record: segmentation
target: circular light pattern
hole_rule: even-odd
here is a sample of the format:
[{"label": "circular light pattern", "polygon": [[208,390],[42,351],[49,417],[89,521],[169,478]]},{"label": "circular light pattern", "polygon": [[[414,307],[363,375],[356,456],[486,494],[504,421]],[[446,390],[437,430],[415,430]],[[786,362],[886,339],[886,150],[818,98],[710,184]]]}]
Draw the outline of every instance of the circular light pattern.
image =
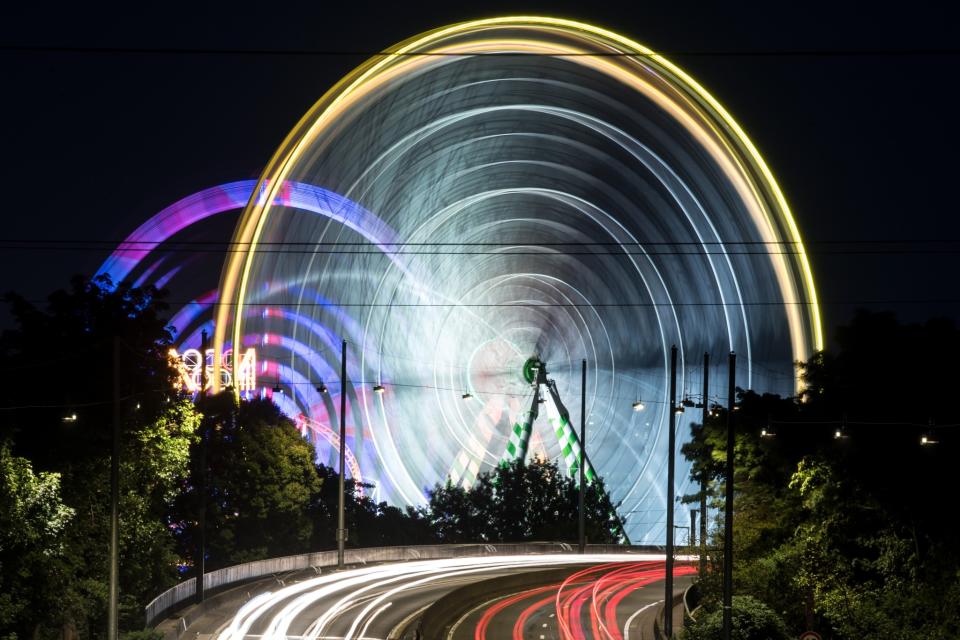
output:
[{"label": "circular light pattern", "polygon": [[[738,352],[738,386],[789,394],[796,386],[792,363],[822,346],[821,330],[811,272],[787,204],[762,158],[727,112],[691,78],[663,58],[618,34],[568,20],[518,17],[467,22],[420,35],[363,64],[318,101],[279,148],[259,183],[265,197],[252,198],[242,216],[223,273],[215,340],[257,348],[278,364],[289,384],[310,388],[317,383],[315,362],[337,363],[340,338],[349,342],[347,386],[351,445],[379,497],[401,504],[423,503],[426,488],[445,481],[466,485],[501,460],[514,424],[523,421],[537,393],[524,378],[524,362],[537,355],[578,427],[581,359],[590,365],[586,393],[587,453],[627,520],[626,531],[635,544],[664,538],[670,345],[680,347],[679,388],[685,396],[699,396],[701,354],[714,353],[712,380],[725,380],[722,353]],[[292,183],[316,185],[343,198],[343,210],[329,217],[311,216],[276,199]],[[534,423],[528,454],[569,463],[559,404],[548,422]],[[678,414],[679,445],[695,411]],[[677,492],[686,492],[686,464],[677,470]],[[315,418],[333,423],[336,407],[327,406]],[[322,381],[337,384],[332,366]]]},{"label": "circular light pattern", "polygon": [[[212,334],[214,309],[218,301],[217,290],[211,289],[217,278],[209,274],[209,265],[200,264],[192,250],[219,252],[223,242],[197,241],[197,227],[212,217],[241,209],[254,197],[265,198],[264,190],[256,191],[256,180],[244,180],[212,187],[178,200],[143,223],[126,238],[99,268],[96,275],[109,275],[112,282],[129,281],[135,286],[153,285],[158,288],[173,286],[190,300],[175,311],[170,321],[177,351],[182,354],[186,370],[194,371],[194,383],[199,382],[199,369],[218,359],[201,357],[201,332]],[[303,377],[267,357],[261,357],[258,364],[259,388],[243,393],[247,397],[269,397],[291,418],[304,436],[315,445],[318,459],[330,465],[337,460],[341,440],[324,415],[328,409],[332,413],[340,398],[320,393],[320,389],[290,382],[302,382]],[[391,237],[383,223],[344,198],[311,185],[291,183],[274,196],[276,203],[312,215],[325,217],[350,226],[360,233]],[[257,336],[261,343],[270,342],[274,352],[284,349],[302,350],[302,346],[284,336]],[[332,377],[335,365],[305,354],[312,367],[311,376]],[[348,446],[344,453],[352,477],[362,481],[362,466]],[[292,388],[292,395],[274,394],[273,387],[281,381]],[[265,308],[263,314],[281,318],[290,316],[285,310]],[[326,331],[296,317],[304,325],[321,332],[321,338],[327,337]],[[216,353],[231,352],[229,343]]]}]

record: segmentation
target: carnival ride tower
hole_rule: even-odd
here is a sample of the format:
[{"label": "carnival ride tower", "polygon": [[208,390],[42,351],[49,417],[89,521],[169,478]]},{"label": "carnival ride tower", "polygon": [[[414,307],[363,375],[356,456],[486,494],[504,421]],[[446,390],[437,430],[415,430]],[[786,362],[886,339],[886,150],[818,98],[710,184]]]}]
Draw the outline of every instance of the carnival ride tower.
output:
[{"label": "carnival ride tower", "polygon": [[505,465],[518,460],[522,461],[526,459],[533,425],[539,414],[539,405],[544,403],[547,413],[547,419],[556,438],[568,472],[571,476],[575,476],[579,471],[580,460],[584,461],[584,474],[588,483],[592,483],[596,477],[595,472],[588,458],[584,455],[582,446],[570,422],[569,413],[560,398],[555,380],[547,378],[547,365],[537,356],[532,356],[523,365],[523,377],[534,389],[530,408],[513,427],[501,463]]}]

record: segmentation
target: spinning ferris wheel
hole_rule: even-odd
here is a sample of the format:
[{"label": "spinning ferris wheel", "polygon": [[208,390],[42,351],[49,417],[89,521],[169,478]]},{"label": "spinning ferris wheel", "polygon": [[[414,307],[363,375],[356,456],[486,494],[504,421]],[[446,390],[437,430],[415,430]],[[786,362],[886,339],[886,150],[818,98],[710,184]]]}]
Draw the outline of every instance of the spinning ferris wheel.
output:
[{"label": "spinning ferris wheel", "polygon": [[[223,195],[198,198],[219,211],[243,209],[216,293],[196,292],[210,303],[184,323],[192,335],[202,326],[215,331],[215,349],[256,349],[263,396],[279,385],[287,392],[274,398],[286,412],[324,428],[339,421],[339,395],[346,395],[347,446],[377,497],[401,504],[423,503],[427,489],[446,480],[466,486],[505,459],[543,456],[576,471],[580,446],[560,398],[578,394],[580,361],[590,363],[585,417],[592,434],[587,474],[600,476],[621,508],[631,540],[641,543],[663,539],[670,345],[679,346],[681,395],[699,394],[700,354],[736,351],[743,386],[788,395],[797,389],[793,364],[823,346],[813,277],[793,217],[768,167],[737,123],[708,92],[668,60],[622,36],[590,25],[548,18],[514,17],[454,24],[410,39],[359,66],[318,101],[281,145],[258,182],[227,185]],[[340,380],[340,340],[350,343],[346,379]],[[318,456],[327,458],[340,443],[317,437]],[[679,464],[677,492],[684,492],[685,467]],[[551,429],[533,428],[541,410]],[[689,425],[680,418],[678,448]],[[645,411],[630,409],[642,397]]]}]

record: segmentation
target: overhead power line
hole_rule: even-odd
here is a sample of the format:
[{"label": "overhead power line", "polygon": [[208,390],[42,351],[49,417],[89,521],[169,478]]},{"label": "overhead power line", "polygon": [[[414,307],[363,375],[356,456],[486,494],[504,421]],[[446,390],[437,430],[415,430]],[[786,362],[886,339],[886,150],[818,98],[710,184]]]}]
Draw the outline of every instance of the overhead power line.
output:
[{"label": "overhead power line", "polygon": [[[642,246],[780,246],[801,245],[960,245],[960,239],[945,238],[913,239],[872,239],[852,238],[848,239],[768,240],[709,240],[591,241],[538,241],[532,242],[510,241],[381,241],[379,245],[392,247],[453,246],[480,246],[501,247],[522,244],[541,246],[621,246],[625,245]],[[154,240],[103,238],[76,239],[72,238],[0,238],[0,245],[20,246],[53,245],[126,245],[139,248],[148,248],[166,244],[178,246],[245,247],[255,244],[259,246],[370,246],[372,241],[325,240],[311,241],[265,241],[199,240]]]},{"label": "overhead power line", "polygon": [[[820,306],[849,305],[952,304],[960,304],[960,298],[943,298],[939,299],[880,299],[846,300],[794,301],[682,302],[589,303],[510,302],[506,303],[479,303],[461,302],[427,303],[325,302],[280,301],[270,302],[244,302],[242,306],[250,308],[308,308],[319,307],[342,308],[449,308],[453,307],[474,308],[574,308],[591,309],[620,308],[687,307],[746,307],[769,306],[809,306],[815,304]],[[212,306],[236,306],[240,303],[228,301],[215,301],[201,304]],[[171,301],[163,298],[162,302],[171,305],[199,304],[196,300],[184,301]],[[50,301],[46,299],[24,299],[31,304],[45,304]]]},{"label": "overhead power line", "polygon": [[446,52],[429,51],[401,52],[386,50],[342,49],[217,48],[185,47],[138,47],[26,44],[1,44],[0,53],[108,55],[213,56],[270,57],[462,57],[540,57],[563,58],[594,57],[621,57],[644,58],[656,56],[679,57],[746,58],[837,58],[948,57],[960,56],[960,48],[952,47],[868,48],[846,49],[835,48],[803,49],[680,49],[662,50],[650,53],[610,51],[604,52],[541,53],[537,52]]},{"label": "overhead power line", "polygon": [[295,241],[251,242],[168,240],[82,240],[0,239],[0,252],[37,251],[99,252],[160,250],[165,253],[208,253],[221,254],[244,253],[292,255],[445,255],[464,256],[488,255],[585,256],[740,255],[960,255],[960,240],[842,240],[808,241],[802,250],[800,241],[757,241],[747,240],[715,241],[587,242],[573,241],[523,242],[409,242],[403,241],[379,243],[346,241],[299,242]]}]

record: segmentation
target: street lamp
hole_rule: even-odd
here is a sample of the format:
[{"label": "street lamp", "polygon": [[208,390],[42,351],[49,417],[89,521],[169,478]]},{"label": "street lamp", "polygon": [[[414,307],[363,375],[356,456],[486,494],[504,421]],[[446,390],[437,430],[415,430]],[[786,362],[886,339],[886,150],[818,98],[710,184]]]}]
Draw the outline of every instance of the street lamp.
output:
[{"label": "street lamp", "polygon": [[383,394],[385,390],[384,386],[378,384],[373,387],[373,392],[379,394]]},{"label": "street lamp", "polygon": [[633,411],[638,412],[642,411],[645,407],[645,406],[641,399],[638,398],[638,400],[632,404],[632,407]]},{"label": "street lamp", "polygon": [[327,394],[328,392],[328,388],[326,384],[322,382],[316,387],[316,391],[321,394]]},{"label": "street lamp", "polygon": [[761,429],[761,437],[774,437],[776,434],[772,427],[772,421],[768,415],[767,425]]}]

